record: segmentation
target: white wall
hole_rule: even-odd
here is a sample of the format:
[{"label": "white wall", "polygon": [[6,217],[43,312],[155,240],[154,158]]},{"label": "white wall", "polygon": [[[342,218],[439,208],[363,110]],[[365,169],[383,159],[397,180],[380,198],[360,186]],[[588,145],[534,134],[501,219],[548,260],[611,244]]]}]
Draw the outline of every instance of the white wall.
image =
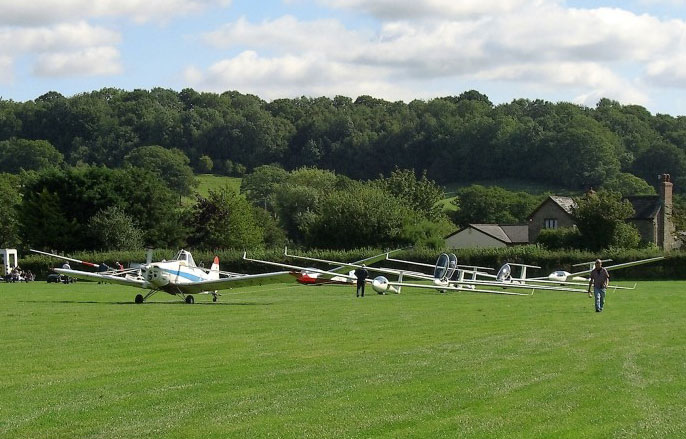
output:
[{"label": "white wall", "polygon": [[506,247],[506,244],[473,228],[469,227],[446,239],[446,248],[483,248]]}]

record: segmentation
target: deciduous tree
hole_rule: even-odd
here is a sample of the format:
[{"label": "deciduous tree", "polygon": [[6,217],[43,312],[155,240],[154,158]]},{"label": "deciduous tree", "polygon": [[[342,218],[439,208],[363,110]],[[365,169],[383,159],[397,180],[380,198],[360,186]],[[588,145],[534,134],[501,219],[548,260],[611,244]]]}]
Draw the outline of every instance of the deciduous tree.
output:
[{"label": "deciduous tree", "polygon": [[640,239],[637,230],[631,224],[625,224],[625,220],[633,215],[634,211],[630,202],[622,199],[619,193],[608,191],[599,191],[597,192],[589,192],[584,196],[575,200],[577,204],[573,211],[579,231],[581,235],[582,245],[587,248],[595,251],[607,248],[611,246],[635,246]]}]

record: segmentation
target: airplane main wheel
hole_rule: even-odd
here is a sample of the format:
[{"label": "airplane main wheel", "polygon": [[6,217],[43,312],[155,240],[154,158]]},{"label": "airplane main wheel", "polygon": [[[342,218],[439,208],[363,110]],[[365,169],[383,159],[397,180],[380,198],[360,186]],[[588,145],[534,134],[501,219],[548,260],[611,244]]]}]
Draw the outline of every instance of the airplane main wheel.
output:
[{"label": "airplane main wheel", "polygon": [[143,303],[144,299],[142,295],[141,294],[137,294],[135,298],[135,302],[136,304],[140,304]]},{"label": "airplane main wheel", "polygon": [[187,304],[193,304],[194,302],[194,300],[193,296],[189,295],[187,296],[186,296],[185,300]]},{"label": "airplane main wheel", "polygon": [[213,296],[213,302],[217,302],[217,296]]}]

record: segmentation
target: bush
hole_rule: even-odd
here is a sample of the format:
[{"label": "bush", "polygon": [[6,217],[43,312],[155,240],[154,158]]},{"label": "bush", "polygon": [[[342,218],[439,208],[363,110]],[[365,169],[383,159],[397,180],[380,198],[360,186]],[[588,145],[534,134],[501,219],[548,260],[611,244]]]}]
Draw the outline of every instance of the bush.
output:
[{"label": "bush", "polygon": [[536,243],[541,245],[550,250],[570,249],[579,248],[581,239],[581,236],[577,228],[571,226],[570,228],[546,229],[541,230],[536,240]]}]

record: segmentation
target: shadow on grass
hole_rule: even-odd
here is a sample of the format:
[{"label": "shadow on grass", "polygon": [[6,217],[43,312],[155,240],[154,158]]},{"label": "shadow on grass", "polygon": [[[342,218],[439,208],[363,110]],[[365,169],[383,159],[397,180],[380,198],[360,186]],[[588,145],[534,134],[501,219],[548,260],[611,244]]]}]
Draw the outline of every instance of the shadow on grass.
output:
[{"label": "shadow on grass", "polygon": [[119,301],[115,302],[107,301],[89,301],[67,300],[53,301],[55,300],[32,300],[30,301],[21,301],[18,303],[42,303],[65,304],[97,304],[120,305],[150,306],[155,305],[172,305],[195,306],[269,306],[274,303],[268,302],[237,302],[233,303],[219,302],[201,302],[190,305],[182,301],[175,302],[171,301],[167,302],[145,302],[141,304],[137,304],[134,302],[123,302]]}]

